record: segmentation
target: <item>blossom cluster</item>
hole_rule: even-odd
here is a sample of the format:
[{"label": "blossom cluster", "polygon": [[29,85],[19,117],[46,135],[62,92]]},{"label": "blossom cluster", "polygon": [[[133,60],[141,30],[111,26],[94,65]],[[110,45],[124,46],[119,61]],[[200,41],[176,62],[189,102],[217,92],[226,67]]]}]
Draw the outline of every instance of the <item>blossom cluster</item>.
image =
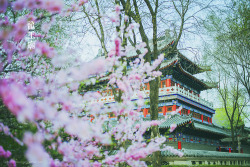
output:
[{"label": "blossom cluster", "polygon": [[[2,157],[6,159],[9,158],[10,158],[11,154],[11,152],[9,150],[5,151],[3,147],[0,145],[0,159]],[[15,160],[11,159],[10,159],[8,163],[8,167],[16,167],[16,163]]]},{"label": "blossom cluster", "polygon": [[[132,166],[146,166],[145,162],[139,160],[146,157],[154,152],[162,149],[162,145],[165,141],[165,137],[160,137],[153,139],[149,142],[145,142],[143,135],[149,127],[159,125],[161,121],[152,121],[144,122],[140,120],[139,112],[144,103],[144,99],[140,89],[141,85],[161,75],[161,72],[154,70],[160,64],[164,57],[161,54],[156,61],[151,65],[145,62],[143,57],[146,53],[145,44],[138,44],[134,50],[144,48],[145,52],[139,55],[137,59],[130,63],[131,68],[127,70],[127,63],[126,59],[127,47],[123,48],[118,32],[113,42],[114,46],[110,51],[107,58],[103,57],[97,58],[88,63],[79,62],[80,66],[73,66],[68,68],[58,67],[57,56],[57,51],[47,43],[41,40],[36,43],[36,48],[33,52],[25,48],[25,37],[28,31],[27,26],[28,21],[39,21],[42,17],[39,18],[31,13],[37,9],[46,10],[54,14],[58,11],[63,17],[65,13],[77,10],[75,6],[70,9],[64,10],[64,4],[62,0],[49,1],[49,0],[42,1],[22,0],[11,2],[4,0],[0,10],[3,14],[10,4],[16,12],[24,10],[30,10],[30,13],[19,19],[16,23],[12,23],[8,17],[0,21],[4,28],[0,29],[0,38],[4,51],[7,56],[7,62],[1,58],[0,67],[2,72],[6,64],[10,63],[14,60],[22,64],[24,70],[9,73],[0,79],[0,95],[5,105],[13,115],[15,115],[18,121],[23,123],[27,122],[31,123],[37,127],[37,131],[33,133],[29,132],[25,132],[24,137],[22,141],[27,147],[26,157],[33,166],[93,166],[98,167],[104,165],[115,165],[124,162]],[[95,85],[97,81],[103,79],[104,77],[108,78],[107,88],[116,88],[121,92],[119,101],[108,105],[97,101],[91,102],[99,99],[101,95],[99,93],[86,90],[82,96],[78,91],[80,81],[86,85]],[[117,117],[117,123],[115,126],[111,125],[108,116],[109,113],[114,113]],[[112,21],[116,23],[119,21],[120,7],[116,5],[115,10],[115,17]],[[117,145],[116,154],[111,155],[112,150],[104,151],[104,148],[113,145]],[[0,130],[14,138],[6,126],[0,123]],[[0,156],[9,158],[10,152],[6,151],[0,146]],[[25,71],[31,60],[41,64]],[[49,151],[55,151],[62,156],[62,159],[54,159]],[[139,97],[135,104],[131,98],[135,93]],[[85,0],[80,0],[77,4],[82,5],[88,2]],[[129,31],[137,26],[130,25],[128,29],[122,31]],[[15,162],[11,159],[8,166],[15,166]],[[127,141],[131,143],[129,146],[124,146]],[[49,141],[49,145],[44,145],[44,141]],[[175,126],[173,125],[170,130],[174,130]],[[46,62],[50,59],[50,63]]]}]

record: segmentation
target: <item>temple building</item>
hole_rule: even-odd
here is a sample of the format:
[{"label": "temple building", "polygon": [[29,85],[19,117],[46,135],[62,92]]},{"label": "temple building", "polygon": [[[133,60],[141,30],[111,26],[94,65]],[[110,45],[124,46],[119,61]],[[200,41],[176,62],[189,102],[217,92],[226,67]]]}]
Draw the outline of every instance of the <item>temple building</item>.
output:
[{"label": "temple building", "polygon": [[[207,66],[200,66],[190,60],[178,51],[170,55],[166,56],[160,67],[162,74],[159,91],[159,111],[158,115],[159,119],[165,119],[165,115],[176,110],[180,107],[182,107],[180,112],[163,122],[159,127],[160,134],[166,137],[166,144],[171,146],[184,152],[184,157],[178,157],[168,152],[162,152],[163,158],[163,162],[166,164],[179,165],[177,164],[196,165],[206,164],[229,165],[250,165],[250,128],[242,128],[241,139],[236,142],[238,142],[237,153],[233,153],[232,147],[230,141],[231,134],[230,130],[218,126],[213,123],[213,116],[215,113],[212,103],[205,100],[200,96],[201,92],[205,90],[217,87],[217,83],[207,82],[196,77],[193,75],[212,70]],[[170,48],[174,43],[174,41],[170,42],[163,37],[158,39],[158,47],[159,53],[166,55]],[[115,101],[111,90],[98,90],[105,96],[99,100],[107,104]],[[143,105],[140,116],[144,122],[145,121],[150,120],[150,105]],[[150,89],[149,83],[144,83],[145,85],[142,89],[145,99],[148,100]],[[137,57],[136,53],[132,53],[128,55],[128,61],[132,61]],[[177,128],[171,133],[169,133],[170,124],[176,124]],[[112,113],[110,115],[110,121],[115,124],[116,119]],[[145,134],[145,139],[150,138],[150,132]],[[104,78],[101,82],[105,83],[108,81]],[[136,95],[132,99],[136,101]]]}]

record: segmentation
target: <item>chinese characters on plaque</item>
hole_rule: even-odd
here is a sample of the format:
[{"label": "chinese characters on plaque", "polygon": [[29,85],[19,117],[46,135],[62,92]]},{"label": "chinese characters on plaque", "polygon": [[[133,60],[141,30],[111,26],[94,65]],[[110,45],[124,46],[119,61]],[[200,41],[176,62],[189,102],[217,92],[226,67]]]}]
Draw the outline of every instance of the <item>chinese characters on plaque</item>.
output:
[{"label": "chinese characters on plaque", "polygon": [[33,38],[35,28],[34,23],[33,21],[29,21],[27,27],[28,25],[28,34],[29,32],[28,37],[29,37],[28,44],[28,49],[31,50],[35,49],[35,44],[36,42],[34,36]]}]

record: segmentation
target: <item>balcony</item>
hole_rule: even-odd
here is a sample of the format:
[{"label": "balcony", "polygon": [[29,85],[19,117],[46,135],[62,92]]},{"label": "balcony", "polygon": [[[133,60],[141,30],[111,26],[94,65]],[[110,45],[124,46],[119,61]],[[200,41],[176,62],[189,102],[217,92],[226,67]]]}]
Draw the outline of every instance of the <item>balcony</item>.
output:
[{"label": "balcony", "polygon": [[161,88],[159,90],[159,96],[169,95],[174,94],[178,94],[183,96],[189,99],[199,103],[208,107],[213,108],[213,104],[198,96],[197,94],[191,93],[188,91],[187,91],[184,89],[177,86],[173,86],[169,87]]},{"label": "balcony", "polygon": [[[198,96],[197,94],[191,93],[188,91],[187,91],[184,89],[177,86],[170,86],[172,87],[159,88],[159,96],[165,96],[169,95],[178,94],[183,96],[189,99],[199,103],[203,105],[208,107],[213,108],[213,104]],[[115,96],[105,96],[101,98],[98,100],[93,101],[95,102],[99,102],[108,103],[115,102],[114,97]],[[150,90],[142,90],[143,94],[144,98],[150,97],[149,96]],[[136,94],[132,96],[132,99],[138,99],[137,94]]]}]

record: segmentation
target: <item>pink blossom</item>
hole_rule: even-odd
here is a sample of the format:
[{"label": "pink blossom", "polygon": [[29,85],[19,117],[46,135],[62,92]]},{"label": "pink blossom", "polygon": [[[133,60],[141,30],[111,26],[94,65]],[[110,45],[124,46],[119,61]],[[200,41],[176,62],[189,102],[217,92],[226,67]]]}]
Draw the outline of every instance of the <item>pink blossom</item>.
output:
[{"label": "pink blossom", "polygon": [[[11,37],[13,33],[9,32],[11,31],[7,29],[4,29],[0,30],[0,40],[5,41],[7,41],[7,39],[11,38]],[[2,26],[1,24],[0,26]]]},{"label": "pink blossom", "polygon": [[31,0],[27,0],[26,2],[25,0],[25,7],[29,9],[34,9],[39,7],[39,6],[36,2]]},{"label": "pink blossom", "polygon": [[112,58],[115,54],[115,50],[113,49],[111,49],[108,54],[108,57]]},{"label": "pink blossom", "polygon": [[8,6],[8,0],[0,0],[0,13],[5,13]]},{"label": "pink blossom", "polygon": [[72,108],[72,103],[71,105],[69,101],[68,103],[63,103],[62,108],[62,109],[66,111],[70,111]]},{"label": "pink blossom", "polygon": [[64,5],[62,0],[52,0],[54,1],[48,0],[44,0],[43,5],[42,7],[47,10],[51,12],[60,12],[62,10],[63,6]]},{"label": "pink blossom", "polygon": [[171,146],[166,146],[162,149],[160,150],[163,151],[170,151],[172,153],[181,157],[185,154],[184,153],[178,150]]},{"label": "pink blossom", "polygon": [[41,27],[41,29],[44,33],[48,33],[51,26],[51,24],[49,23],[43,23]]},{"label": "pink blossom", "polygon": [[156,120],[152,120],[154,121],[151,121],[151,125],[154,126],[156,126],[160,124],[160,121]]},{"label": "pink blossom", "polygon": [[34,33],[33,35],[32,33],[33,37],[35,37],[43,38],[44,36],[41,34]]},{"label": "pink blossom", "polygon": [[23,121],[26,119],[31,121],[34,117],[33,113],[35,112],[33,102],[25,96],[25,94],[24,90],[21,90],[19,85],[15,83],[9,83],[5,80],[2,80],[2,82],[0,82],[0,95],[2,98],[4,103],[14,115],[16,115],[19,121]]},{"label": "pink blossom", "polygon": [[111,17],[110,20],[114,23],[116,23],[120,20],[116,17]]},{"label": "pink blossom", "polygon": [[81,6],[88,2],[88,0],[79,0],[79,6]]},{"label": "pink blossom", "polygon": [[0,145],[0,157],[4,157],[6,153],[3,147]]},{"label": "pink blossom", "polygon": [[35,143],[31,143],[27,150],[26,155],[27,159],[33,164],[33,166],[37,167],[44,166],[49,166],[50,158],[46,151],[44,149],[41,144]]},{"label": "pink blossom", "polygon": [[12,6],[13,4],[13,9],[16,10],[22,10],[24,8],[24,4],[23,0],[18,0],[14,2],[13,2]]},{"label": "pink blossom", "polygon": [[4,125],[3,130],[5,134],[9,134],[9,129],[6,125],[5,127]]},{"label": "pink blossom", "polygon": [[116,38],[115,41],[115,55],[119,57],[120,55],[120,51],[121,39],[120,38]]},{"label": "pink blossom", "polygon": [[[162,62],[162,55],[154,62],[152,67],[149,63],[144,63],[143,57],[146,49],[142,50],[140,57],[130,64],[131,70],[124,76],[123,69],[127,64],[119,60],[121,56],[125,56],[126,50],[122,52],[121,39],[117,36],[114,41],[115,47],[109,52],[108,59],[101,57],[87,63],[78,61],[76,66],[72,67],[62,68],[58,72],[55,63],[48,65],[43,57],[52,58],[52,62],[57,62],[63,67],[56,57],[56,50],[45,42],[37,41],[35,50],[31,51],[27,51],[26,46],[22,41],[27,33],[27,21],[40,21],[32,13],[20,19],[12,28],[11,25],[12,20],[0,21],[0,25],[11,27],[7,32],[0,31],[3,40],[4,50],[12,56],[14,49],[18,51],[17,60],[27,68],[28,58],[34,60],[37,69],[28,69],[31,71],[43,72],[40,77],[35,77],[24,72],[10,73],[7,79],[0,79],[0,95],[4,103],[13,114],[17,117],[19,121],[25,121],[33,123],[37,126],[37,132],[33,133],[26,133],[23,140],[27,147],[26,157],[33,166],[49,166],[53,167],[58,166],[89,166],[100,167],[102,164],[107,165],[116,165],[121,162],[125,162],[132,166],[145,166],[145,162],[141,162],[140,159],[144,158],[156,151],[159,151],[166,138],[159,138],[151,139],[150,143],[144,143],[143,135],[148,127],[159,125],[161,121],[144,122],[135,126],[135,121],[139,120],[139,110],[134,110],[136,102],[131,102],[131,97],[137,93],[139,98],[137,102],[140,108],[144,103],[144,94],[139,91],[141,83],[144,82],[147,76],[148,81],[161,73],[153,70]],[[97,81],[89,76],[96,75],[97,80],[107,72],[111,72],[109,85],[105,88],[109,89],[110,83],[122,91],[122,102],[106,105],[96,102],[102,96],[97,92],[86,92],[83,97],[78,94],[78,88],[79,82],[94,84]],[[32,10],[43,9],[52,12],[61,12],[63,8],[63,0],[57,0],[53,1],[49,0],[17,0],[12,2],[13,8],[17,10],[28,9]],[[118,151],[116,155],[109,155],[101,151],[103,145],[112,145],[112,137],[118,140],[118,143],[128,140],[133,142],[126,150],[122,148]],[[63,156],[62,163],[58,160],[53,160],[43,146],[44,140],[54,143],[49,148],[59,152]],[[112,112],[117,116],[122,115],[127,117],[125,118],[121,117],[118,121],[119,123],[113,127],[108,125],[110,129],[104,130],[103,128],[110,112]],[[118,24],[119,22],[120,7],[116,5],[113,21]],[[10,152],[6,151],[0,147],[0,156],[10,157]],[[105,157],[103,162],[97,162],[90,161],[94,156],[99,157]],[[13,137],[7,128],[0,124],[0,130]],[[50,27],[51,22],[42,26],[43,31],[48,32]],[[60,132],[62,128],[67,135],[67,138],[60,138]],[[76,5],[71,5],[71,9],[65,11],[69,13],[78,8]],[[132,24],[126,31],[136,28],[139,24]],[[87,2],[87,0],[79,0],[79,6]],[[94,121],[90,122],[89,116],[95,117]],[[145,43],[137,47],[146,47]],[[121,32],[125,31],[121,26]],[[10,42],[14,36],[14,42]],[[47,67],[50,71],[44,71]],[[64,59],[61,63],[66,63]]]},{"label": "pink blossom", "polygon": [[25,18],[21,18],[14,26],[13,34],[14,38],[15,41],[18,42],[23,39],[25,35],[26,35],[28,30],[27,25],[27,20]]},{"label": "pink blossom", "polygon": [[101,167],[103,165],[99,162],[95,161],[92,165],[94,166],[92,167]]},{"label": "pink blossom", "polygon": [[15,44],[12,42],[7,42],[7,41],[3,43],[3,47],[5,50],[7,54],[8,58],[8,62],[9,64],[12,60],[12,55],[16,48]]},{"label": "pink blossom", "polygon": [[54,57],[56,53],[55,54],[54,48],[50,47],[47,43],[40,42],[36,42],[36,44],[37,52],[49,58],[50,58]]},{"label": "pink blossom", "polygon": [[121,6],[117,5],[115,7],[116,14],[119,15],[120,13],[120,7]]},{"label": "pink blossom", "polygon": [[16,163],[15,160],[11,159],[8,164],[8,167],[16,167]]},{"label": "pink blossom", "polygon": [[124,19],[127,23],[129,17],[126,15],[125,14]]},{"label": "pink blossom", "polygon": [[5,153],[4,157],[7,158],[9,158],[11,155],[11,153],[8,149]]},{"label": "pink blossom", "polygon": [[173,132],[177,126],[176,124],[171,124],[170,127],[170,132]]},{"label": "pink blossom", "polygon": [[156,77],[161,76],[162,72],[158,71],[153,71],[152,76]]},{"label": "pink blossom", "polygon": [[[85,140],[89,138],[91,134],[90,127],[88,123],[77,119],[73,119],[75,120],[72,120],[66,125],[65,132],[67,132],[67,133],[75,135],[79,137],[83,140]],[[79,128],[80,127],[82,128]]]},{"label": "pink blossom", "polygon": [[137,74],[134,74],[129,76],[129,80],[139,80],[137,82],[141,80],[141,75]]}]

